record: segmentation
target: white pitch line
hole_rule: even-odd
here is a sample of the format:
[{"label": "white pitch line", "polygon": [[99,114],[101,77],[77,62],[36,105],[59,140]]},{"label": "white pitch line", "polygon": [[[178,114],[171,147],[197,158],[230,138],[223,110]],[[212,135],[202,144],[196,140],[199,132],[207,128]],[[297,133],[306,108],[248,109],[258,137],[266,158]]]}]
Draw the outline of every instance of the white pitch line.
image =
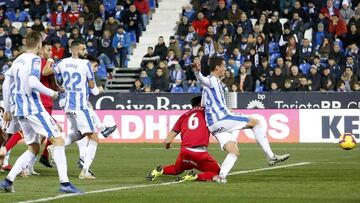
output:
[{"label": "white pitch line", "polygon": [[[339,151],[339,148],[336,147],[332,148],[296,148],[286,148],[276,147],[272,147],[273,150],[283,150],[300,151],[307,151],[311,150],[318,151]],[[136,150],[172,150],[178,150],[181,148],[177,147],[175,147],[173,148],[168,149],[162,148],[136,148]],[[257,151],[261,149],[257,148],[253,148],[241,147],[241,146],[239,147],[240,151],[243,150],[251,150]],[[209,147],[208,149],[210,150],[219,149],[219,147]],[[131,148],[126,148],[129,149]]]},{"label": "white pitch line", "polygon": [[[166,182],[168,183],[153,184],[126,186],[119,187],[100,190],[96,190],[82,193],[83,194],[64,194],[51,197],[44,198],[32,200],[22,201],[17,203],[24,203],[43,202],[50,201],[69,197],[86,195],[89,194],[102,193],[106,192],[124,190],[128,189],[141,188],[154,187],[159,186],[163,186],[176,184],[179,182]],[[273,170],[275,169],[292,167],[311,164],[311,162],[302,162],[300,163],[290,164],[286,165],[278,166],[263,168],[249,170],[234,172],[228,175],[244,174],[256,172],[261,171]]]},{"label": "white pitch line", "polygon": [[255,169],[251,170],[241,171],[229,173],[228,175],[232,175],[243,174],[251,173],[261,171],[273,170],[275,169],[286,168],[290,167],[306,165],[311,164],[311,162],[301,162],[299,163],[292,164],[286,165],[276,166],[264,168]]}]

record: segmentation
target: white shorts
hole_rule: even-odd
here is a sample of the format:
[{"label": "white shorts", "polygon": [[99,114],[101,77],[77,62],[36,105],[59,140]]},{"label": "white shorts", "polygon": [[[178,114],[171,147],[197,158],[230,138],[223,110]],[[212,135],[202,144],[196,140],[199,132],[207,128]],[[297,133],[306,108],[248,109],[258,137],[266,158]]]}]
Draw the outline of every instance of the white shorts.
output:
[{"label": "white shorts", "polygon": [[76,131],[80,131],[81,134],[90,133],[94,133],[95,131],[95,127],[93,119],[88,109],[85,109],[83,110],[67,112],[66,113],[68,119],[69,119],[71,126],[71,131],[76,132]]},{"label": "white shorts", "polygon": [[237,143],[237,141],[238,131],[233,131],[232,133],[230,132],[223,132],[215,134],[214,136],[217,140],[219,143],[221,149],[222,151],[226,150],[224,148],[225,144],[231,141]]},{"label": "white shorts", "polygon": [[33,115],[26,116],[22,118],[19,118],[19,120],[20,126],[23,132],[25,142],[27,145],[33,143],[40,143],[41,136],[51,137],[52,136],[57,137],[61,136],[60,130],[59,129],[54,120],[49,114],[49,113],[45,111],[40,113]]},{"label": "white shorts", "polygon": [[247,115],[232,113],[230,113],[222,119],[216,122],[212,125],[208,127],[210,132],[214,135],[224,132],[231,132],[237,130],[243,129],[249,122],[249,119]]},{"label": "white shorts", "polygon": [[13,116],[11,121],[9,125],[6,129],[6,133],[9,134],[14,134],[19,131],[21,131],[20,124],[17,117]]}]

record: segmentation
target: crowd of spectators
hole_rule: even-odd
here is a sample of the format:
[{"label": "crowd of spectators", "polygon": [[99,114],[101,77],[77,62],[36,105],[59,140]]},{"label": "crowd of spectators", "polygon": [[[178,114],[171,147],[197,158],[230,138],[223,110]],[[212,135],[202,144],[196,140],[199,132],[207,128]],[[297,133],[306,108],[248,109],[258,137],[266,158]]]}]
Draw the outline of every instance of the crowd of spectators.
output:
[{"label": "crowd of spectators", "polygon": [[203,75],[209,75],[208,60],[212,55],[223,56],[226,62],[227,68],[225,76],[222,80],[226,89],[235,92],[294,91],[337,91],[342,92],[359,91],[360,67],[360,54],[359,50],[360,40],[360,0],[232,0],[196,0],[183,7],[183,11],[177,26],[176,34],[169,39],[170,43],[166,45],[164,39],[160,36],[156,45],[148,48],[148,52],[143,58],[141,65],[142,70],[140,79],[135,82],[133,91],[174,92],[199,92],[200,90],[191,68],[193,60],[197,58],[201,61]]},{"label": "crowd of spectators", "polygon": [[[78,40],[83,41],[87,46],[88,53],[96,57],[100,60],[100,69],[97,74],[102,86],[114,67],[127,67],[128,56],[131,52],[131,45],[136,43],[147,24],[151,13],[151,9],[156,8],[157,0],[2,0],[0,3],[0,68],[2,68],[2,75],[0,75],[0,82],[4,79],[3,74],[11,64],[14,59],[24,50],[25,44],[24,38],[29,30],[36,30],[42,33],[43,39],[53,45],[52,51],[54,60],[57,61],[65,57],[70,57],[69,46],[73,40]],[[20,26],[13,26],[16,22]]]}]

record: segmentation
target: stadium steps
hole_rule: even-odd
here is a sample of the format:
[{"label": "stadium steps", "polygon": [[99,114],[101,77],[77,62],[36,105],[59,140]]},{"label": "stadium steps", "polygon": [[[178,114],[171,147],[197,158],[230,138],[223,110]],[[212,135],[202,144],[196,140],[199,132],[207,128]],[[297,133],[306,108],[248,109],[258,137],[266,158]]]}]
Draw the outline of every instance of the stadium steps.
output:
[{"label": "stadium steps", "polygon": [[107,80],[105,86],[106,93],[107,92],[129,92],[129,90],[133,85],[134,81],[139,77],[139,74],[141,70],[138,68],[115,68],[112,73],[112,78]]},{"label": "stadium steps", "polygon": [[176,26],[176,22],[181,18],[179,18],[182,11],[182,6],[189,3],[189,0],[163,0],[159,2],[159,6],[153,14],[149,24],[146,28],[146,30],[140,38],[139,43],[137,43],[136,47],[133,51],[133,53],[130,57],[130,61],[128,63],[128,67],[134,68],[139,67],[143,56],[147,53],[147,47],[152,46],[154,47],[157,44],[159,36],[163,36],[165,40],[166,45],[168,45],[170,36],[174,35]]}]

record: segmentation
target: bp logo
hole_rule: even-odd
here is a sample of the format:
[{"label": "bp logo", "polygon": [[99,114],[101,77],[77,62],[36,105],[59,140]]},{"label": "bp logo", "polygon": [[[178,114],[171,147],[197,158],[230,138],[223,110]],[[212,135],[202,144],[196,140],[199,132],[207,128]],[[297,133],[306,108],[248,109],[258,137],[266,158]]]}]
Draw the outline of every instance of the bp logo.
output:
[{"label": "bp logo", "polygon": [[259,100],[251,100],[247,105],[247,109],[264,109],[265,107],[263,102]]}]

